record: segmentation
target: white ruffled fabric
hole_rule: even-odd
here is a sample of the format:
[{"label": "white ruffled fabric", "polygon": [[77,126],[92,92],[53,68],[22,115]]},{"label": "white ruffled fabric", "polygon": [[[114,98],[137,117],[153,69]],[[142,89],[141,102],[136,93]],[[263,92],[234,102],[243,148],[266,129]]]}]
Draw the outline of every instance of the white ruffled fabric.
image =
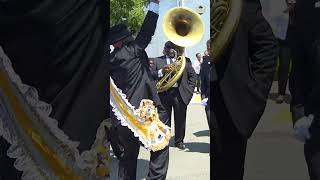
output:
[{"label": "white ruffled fabric", "polygon": [[[122,126],[125,126],[129,128],[133,133],[135,137],[137,137],[147,150],[151,151],[151,150],[155,151],[152,148],[155,144],[162,143],[165,141],[166,134],[160,130],[158,126],[156,125],[154,121],[148,129],[148,134],[146,135],[141,134],[137,129],[139,128],[134,125],[134,124],[130,125],[130,120],[129,120],[125,117],[121,111],[121,109],[117,103],[110,90],[110,103],[112,107],[112,111],[113,111],[116,117],[120,122]],[[127,100],[126,96],[115,84],[112,78],[110,76],[110,88],[115,90],[117,93],[114,94],[116,95],[121,102],[132,115],[134,116],[136,120],[143,124],[146,121],[140,117],[138,112],[132,104]],[[150,134],[151,132],[155,133],[155,137],[158,137],[155,139],[151,140]],[[170,134],[170,128],[168,127],[167,126],[166,133]]]},{"label": "white ruffled fabric", "polygon": [[[58,153],[59,157],[64,157],[67,155],[63,154],[67,146],[70,154],[75,158],[75,162],[71,162],[73,169],[74,167],[78,173],[79,169],[81,174],[87,174],[92,176],[87,173],[88,169],[92,173],[95,169],[94,165],[88,163],[96,159],[97,152],[95,147],[100,143],[105,143],[105,128],[107,124],[106,120],[103,121],[97,131],[96,138],[91,150],[83,152],[81,156],[77,148],[79,142],[72,141],[62,130],[58,128],[58,124],[57,120],[49,117],[52,110],[51,105],[39,100],[38,94],[35,88],[22,83],[21,79],[15,72],[12,67],[10,59],[5,54],[0,45],[0,65],[4,66],[4,71],[9,75],[10,80],[18,91],[22,94],[26,102],[36,113],[43,121],[44,125],[52,134],[52,135],[66,147],[58,147],[56,153]],[[12,120],[7,108],[2,105],[1,92],[0,93],[0,134],[10,145],[7,155],[12,158],[16,159],[14,164],[15,168],[23,172],[22,179],[28,180],[30,179],[41,180],[45,178],[53,179],[53,174],[50,172],[46,172],[42,167],[38,167],[35,161],[32,157],[15,131],[12,131]]]},{"label": "white ruffled fabric", "polygon": [[[142,142],[142,143],[146,149],[150,151],[151,149],[151,144],[149,143],[143,138],[140,135],[137,131],[136,129],[129,125],[126,119],[120,111],[118,106],[110,91],[110,105],[112,106],[112,110],[117,118],[120,122],[122,126],[126,126],[127,127],[133,132],[135,137],[139,138],[139,141]],[[128,110],[131,111],[131,115],[132,114],[136,117],[138,121],[143,122],[138,116],[138,115],[135,110],[134,112],[135,107],[128,101],[125,94],[121,92],[123,91],[117,87],[114,82],[112,78],[110,76],[110,86],[115,89],[118,93],[119,97],[124,104],[128,107],[129,107]]]}]

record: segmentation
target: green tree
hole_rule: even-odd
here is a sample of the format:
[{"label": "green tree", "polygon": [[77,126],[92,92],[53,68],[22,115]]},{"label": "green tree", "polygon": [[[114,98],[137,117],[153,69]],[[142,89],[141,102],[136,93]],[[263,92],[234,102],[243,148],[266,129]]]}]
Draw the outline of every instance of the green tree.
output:
[{"label": "green tree", "polygon": [[129,27],[129,28],[135,32],[138,32],[143,22],[145,15],[145,14],[144,10],[147,4],[148,0],[111,0],[110,7],[111,13],[110,11],[111,20],[111,24],[112,26],[121,22],[122,22],[126,23]]}]

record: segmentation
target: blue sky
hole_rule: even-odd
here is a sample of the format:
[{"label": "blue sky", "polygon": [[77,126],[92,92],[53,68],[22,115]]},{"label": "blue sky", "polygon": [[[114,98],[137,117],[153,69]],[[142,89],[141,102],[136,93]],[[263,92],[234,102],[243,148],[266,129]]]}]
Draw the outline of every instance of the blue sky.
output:
[{"label": "blue sky", "polygon": [[[196,45],[195,46],[186,48],[186,56],[188,56],[192,61],[196,58],[195,54],[199,52],[202,54],[206,49],[206,42],[210,37],[210,1],[208,0],[184,0],[184,6],[190,8],[194,10],[200,5],[205,7],[206,8],[204,14],[202,14],[202,19],[204,23],[205,27],[205,32],[204,36],[200,42]],[[162,30],[162,17],[164,16],[165,12],[172,8],[177,6],[177,0],[162,0],[160,4],[160,7],[159,18],[156,31],[151,42],[147,48],[146,50],[150,58],[155,57],[161,56],[164,44],[168,39],[167,39]]]}]

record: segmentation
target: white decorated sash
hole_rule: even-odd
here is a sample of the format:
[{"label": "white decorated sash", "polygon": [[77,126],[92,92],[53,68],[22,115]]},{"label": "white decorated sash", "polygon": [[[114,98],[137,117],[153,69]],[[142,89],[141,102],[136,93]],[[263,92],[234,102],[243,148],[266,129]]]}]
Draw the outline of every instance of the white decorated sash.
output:
[{"label": "white decorated sash", "polygon": [[136,138],[137,136],[146,149],[153,151],[161,150],[167,146],[171,137],[171,132],[170,128],[160,121],[156,107],[153,105],[153,101],[147,99],[143,99],[140,104],[140,107],[137,109],[130,104],[126,97],[118,87],[115,84],[112,78],[110,76],[110,103],[112,107],[112,110],[117,118],[121,123],[121,125],[129,128],[133,133]]},{"label": "white decorated sash", "polygon": [[20,78],[13,70],[10,60],[4,53],[0,45],[0,134],[10,145],[7,155],[12,158],[16,159],[14,165],[16,169],[24,172],[21,178],[26,180],[33,179],[37,180],[48,179],[63,179],[67,180],[88,179],[109,179],[109,144],[106,140],[105,126],[109,126],[106,120],[102,122],[97,132],[95,141],[91,149],[80,154],[77,148],[78,143],[71,140],[62,130],[58,128],[58,124],[57,120],[49,117],[52,109],[51,105],[41,101],[39,99],[36,89],[27,85],[22,83]]}]

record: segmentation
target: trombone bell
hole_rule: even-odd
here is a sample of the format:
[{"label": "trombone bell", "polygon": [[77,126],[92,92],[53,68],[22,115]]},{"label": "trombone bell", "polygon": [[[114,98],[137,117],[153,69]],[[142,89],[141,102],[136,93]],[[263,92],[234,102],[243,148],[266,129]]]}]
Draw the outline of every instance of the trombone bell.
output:
[{"label": "trombone bell", "polygon": [[164,33],[168,38],[171,41],[175,44],[182,47],[187,47],[192,46],[198,43],[202,38],[204,34],[204,24],[202,20],[200,15],[191,9],[186,7],[177,7],[171,9],[167,11],[163,19],[163,25],[162,23]]}]

